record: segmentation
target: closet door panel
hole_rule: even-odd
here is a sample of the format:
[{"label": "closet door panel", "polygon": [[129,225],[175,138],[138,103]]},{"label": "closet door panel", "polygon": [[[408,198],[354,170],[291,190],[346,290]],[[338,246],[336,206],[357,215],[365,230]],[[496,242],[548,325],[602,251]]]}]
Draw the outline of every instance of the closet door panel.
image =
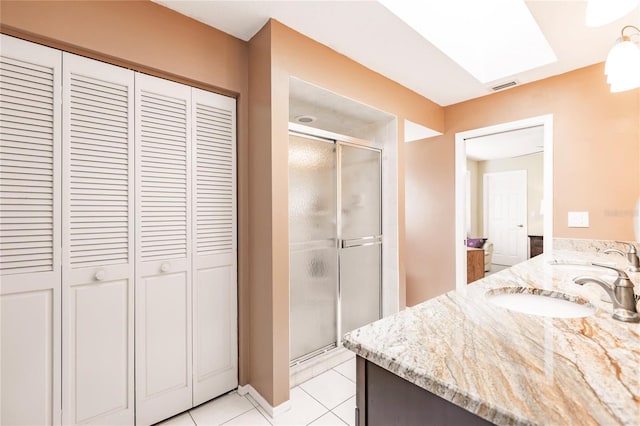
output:
[{"label": "closet door panel", "polygon": [[61,424],[61,323],[60,215],[61,69],[61,52],[0,34],[0,313],[1,317],[0,368],[0,424],[13,425],[42,425]]},{"label": "closet door panel", "polygon": [[63,183],[64,187],[63,216],[63,354],[64,376],[63,380],[64,424],[90,423],[95,424],[132,424],[134,420],[134,374],[133,370],[134,344],[134,310],[133,203],[134,197],[133,152],[133,94],[134,73],[128,70],[64,52],[63,119]]},{"label": "closet door panel", "polygon": [[190,139],[191,129],[191,89],[187,86],[136,73],[136,186],[138,195],[136,251],[136,421],[140,424],[151,424],[176,414],[192,407],[192,313],[191,264],[191,153]]},{"label": "closet door panel", "polygon": [[193,261],[194,279],[194,405],[199,404],[237,387],[238,382],[237,321],[237,272],[236,185],[236,105],[234,99],[192,88],[192,109],[194,117],[193,144],[194,217],[193,221],[195,242]]}]

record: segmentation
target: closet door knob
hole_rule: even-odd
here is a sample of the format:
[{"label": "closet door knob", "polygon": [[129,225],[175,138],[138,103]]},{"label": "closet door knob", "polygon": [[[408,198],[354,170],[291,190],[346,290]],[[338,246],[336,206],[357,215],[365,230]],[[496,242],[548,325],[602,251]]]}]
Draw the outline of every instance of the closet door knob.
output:
[{"label": "closet door knob", "polygon": [[98,270],[95,274],[95,280],[100,281],[104,280],[106,274],[104,270]]},{"label": "closet door knob", "polygon": [[161,272],[168,272],[171,270],[171,266],[169,262],[163,262],[160,268]]}]

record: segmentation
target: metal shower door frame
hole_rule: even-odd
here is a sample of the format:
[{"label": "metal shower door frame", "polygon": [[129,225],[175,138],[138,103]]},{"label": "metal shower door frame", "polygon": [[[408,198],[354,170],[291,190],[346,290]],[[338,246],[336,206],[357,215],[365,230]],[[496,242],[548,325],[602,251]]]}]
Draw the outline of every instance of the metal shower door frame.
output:
[{"label": "metal shower door frame", "polygon": [[[371,147],[368,141],[293,123],[289,123],[289,135],[308,138],[323,143],[333,143],[336,147],[336,235],[335,239],[336,249],[336,289],[337,293],[336,320],[336,344],[338,348],[342,343],[342,295],[340,269],[341,255],[341,250],[347,248],[374,245],[380,245],[379,285],[378,304],[378,317],[382,318],[382,272],[383,262],[382,225],[383,221],[382,196],[382,149]],[[378,152],[379,173],[380,202],[379,208],[380,226],[380,233],[375,236],[367,236],[355,239],[347,240],[342,239],[342,199],[342,146],[346,146]],[[308,359],[327,351],[324,348],[290,361],[291,365]],[[350,245],[349,241],[362,241],[362,243]]]}]

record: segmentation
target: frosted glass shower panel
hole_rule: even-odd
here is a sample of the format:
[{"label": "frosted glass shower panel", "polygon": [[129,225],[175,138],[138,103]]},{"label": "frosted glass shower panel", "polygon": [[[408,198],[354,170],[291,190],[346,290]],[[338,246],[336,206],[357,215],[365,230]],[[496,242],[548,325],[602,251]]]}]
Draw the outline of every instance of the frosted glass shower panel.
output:
[{"label": "frosted glass shower panel", "polygon": [[380,151],[346,145],[341,145],[341,208],[342,212],[341,219],[341,238],[345,240],[355,239],[370,236],[376,236],[381,234],[381,156]]},{"label": "frosted glass shower panel", "polygon": [[328,141],[296,135],[289,135],[289,195],[290,285],[290,359],[295,360],[335,344],[337,340],[337,229],[336,225],[337,203],[337,166],[335,143]]},{"label": "frosted glass shower panel", "polygon": [[342,324],[341,333],[343,334],[377,320],[380,318],[381,258],[381,244],[378,242],[347,248],[341,250],[340,262],[341,312]]},{"label": "frosted glass shower panel", "polygon": [[335,145],[332,143],[290,134],[289,145],[289,228],[291,244],[336,238],[336,164]]},{"label": "frosted glass shower panel", "polygon": [[292,249],[290,253],[290,359],[294,360],[335,343],[337,336],[337,281],[336,277],[337,251],[334,247],[316,247],[299,250]]}]

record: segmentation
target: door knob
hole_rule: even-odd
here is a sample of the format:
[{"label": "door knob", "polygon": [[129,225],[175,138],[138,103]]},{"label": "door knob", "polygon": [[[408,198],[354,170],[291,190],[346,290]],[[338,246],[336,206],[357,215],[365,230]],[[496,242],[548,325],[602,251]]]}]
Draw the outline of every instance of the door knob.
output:
[{"label": "door knob", "polygon": [[519,224],[520,225],[516,225],[518,226],[516,227],[523,228],[524,225],[523,224]]},{"label": "door knob", "polygon": [[99,270],[95,273],[94,278],[95,276],[95,280],[100,281],[104,280],[106,274],[104,270]]},{"label": "door knob", "polygon": [[163,262],[160,268],[161,272],[168,272],[171,270],[171,266],[169,262]]}]

